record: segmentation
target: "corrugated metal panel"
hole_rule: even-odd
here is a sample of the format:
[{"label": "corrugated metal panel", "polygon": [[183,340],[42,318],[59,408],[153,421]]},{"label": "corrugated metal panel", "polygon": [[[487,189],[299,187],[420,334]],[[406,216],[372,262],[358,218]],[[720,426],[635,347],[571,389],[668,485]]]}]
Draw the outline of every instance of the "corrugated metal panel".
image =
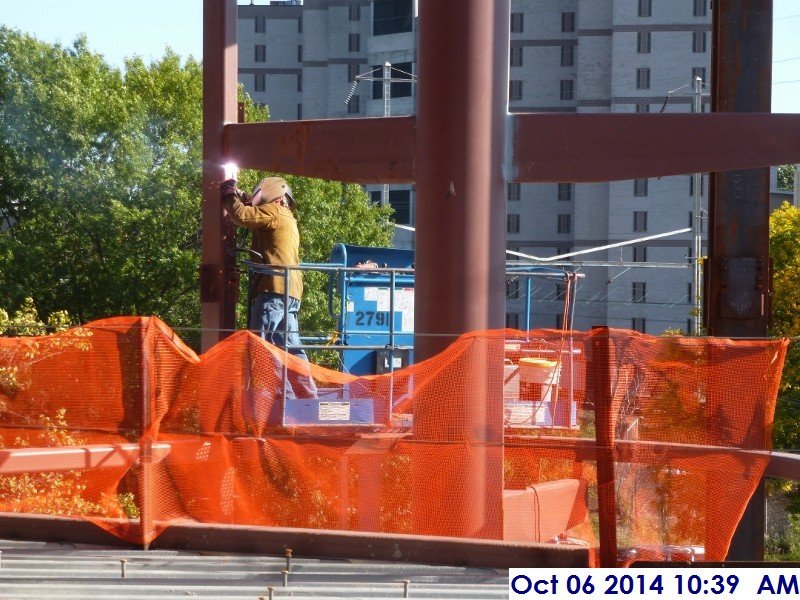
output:
[{"label": "corrugated metal panel", "polygon": [[182,597],[210,599],[220,598],[272,598],[395,598],[490,599],[507,597],[507,572],[501,570],[340,560],[309,559],[298,557],[291,558],[291,572],[285,575],[286,558],[271,556],[204,554],[173,551],[111,550],[104,548],[48,543],[0,541],[0,597],[9,599],[136,598],[156,599]]}]

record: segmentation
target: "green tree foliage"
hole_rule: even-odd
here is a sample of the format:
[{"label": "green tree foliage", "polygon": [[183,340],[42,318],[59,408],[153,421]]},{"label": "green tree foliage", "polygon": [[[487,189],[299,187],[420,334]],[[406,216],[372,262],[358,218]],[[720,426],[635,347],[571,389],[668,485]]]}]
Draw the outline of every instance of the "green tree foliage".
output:
[{"label": "green tree foliage", "polygon": [[0,234],[0,295],[18,306],[29,295],[45,313],[63,308],[80,321],[117,314],[156,314],[176,325],[196,323],[200,171],[201,65],[191,60],[182,66],[179,56],[168,52],[164,58],[148,66],[139,59],[128,60],[124,74],[106,64],[100,56],[89,51],[85,39],[78,39],[72,48],[48,45],[7,29],[0,29],[0,152],[3,178],[0,188],[0,208],[11,226]]},{"label": "green tree foliage", "polygon": [[[774,266],[772,306],[773,310],[773,334],[794,337],[800,335],[800,297],[798,293],[798,281],[800,281],[800,209],[785,202],[779,209],[773,212],[770,218],[770,252]],[[800,345],[795,341],[789,345],[776,411],[773,439],[776,448],[787,449],[800,449]],[[790,495],[793,499],[791,509],[795,512],[800,512],[800,494],[794,493]],[[795,492],[799,486],[794,483]]]},{"label": "green tree foliage", "polygon": [[779,190],[794,190],[794,165],[783,165],[778,167],[777,172],[777,186]]},{"label": "green tree foliage", "polygon": [[[156,315],[174,327],[199,327],[199,285],[201,174],[202,66],[191,58],[184,62],[172,51],[150,65],[138,58],[129,59],[122,71],[106,64],[101,56],[90,51],[83,37],[69,47],[46,44],[11,29],[0,27],[0,280],[0,297],[11,311],[31,296],[44,315],[63,309],[79,322],[121,314]],[[297,177],[290,179],[300,205],[298,210],[305,262],[325,260],[334,242],[386,245],[391,232],[387,211],[372,207],[361,187]],[[303,311],[304,327],[325,331],[330,325],[323,315],[323,290],[309,284]],[[269,111],[245,98],[249,120],[267,120]],[[243,183],[254,184],[260,173],[243,174]]]}]

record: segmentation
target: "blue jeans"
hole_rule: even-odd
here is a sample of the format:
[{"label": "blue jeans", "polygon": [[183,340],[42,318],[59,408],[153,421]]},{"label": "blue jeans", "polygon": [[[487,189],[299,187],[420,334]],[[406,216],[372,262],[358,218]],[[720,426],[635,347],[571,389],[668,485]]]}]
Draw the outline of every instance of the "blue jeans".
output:
[{"label": "blue jeans", "polygon": [[[288,352],[308,362],[308,357],[303,349],[297,348],[301,343],[299,332],[298,314],[301,302],[299,299],[289,296],[288,301],[288,308],[284,306],[285,295],[272,292],[262,292],[256,296],[251,307],[250,322],[250,329],[257,331],[262,338],[274,345],[281,348],[285,347]],[[316,385],[310,374],[310,368],[304,373],[297,373],[287,369],[290,386],[284,384],[285,398],[315,398],[318,394]]]}]

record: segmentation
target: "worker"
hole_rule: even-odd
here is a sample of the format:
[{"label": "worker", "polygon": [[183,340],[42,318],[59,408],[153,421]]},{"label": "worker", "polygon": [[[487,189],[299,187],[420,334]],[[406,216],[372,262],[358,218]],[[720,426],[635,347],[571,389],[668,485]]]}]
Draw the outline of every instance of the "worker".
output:
[{"label": "worker", "polygon": [[[252,195],[238,189],[234,179],[226,180],[221,187],[221,197],[223,205],[233,222],[252,231],[252,241],[251,248],[265,264],[291,267],[299,265],[299,233],[294,214],[296,203],[288,183],[281,177],[266,177],[254,189]],[[253,298],[249,316],[249,328],[274,345],[287,348],[288,352],[308,362],[308,358],[304,350],[298,347],[300,343],[298,315],[303,291],[302,272],[296,269],[288,269],[288,279],[282,273],[277,275],[254,273],[250,286]],[[316,398],[317,388],[308,368],[301,374],[288,369],[290,386],[285,386],[286,398]],[[288,280],[288,305],[285,294]]]}]

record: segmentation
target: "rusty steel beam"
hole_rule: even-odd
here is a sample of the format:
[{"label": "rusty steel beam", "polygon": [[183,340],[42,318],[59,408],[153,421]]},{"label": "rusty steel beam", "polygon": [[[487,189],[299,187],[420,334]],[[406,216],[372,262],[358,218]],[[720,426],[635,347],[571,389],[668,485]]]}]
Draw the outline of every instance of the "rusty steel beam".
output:
[{"label": "rusty steel beam", "polygon": [[[764,476],[774,478],[800,482],[800,454],[793,454],[735,447],[618,439],[614,441],[614,461],[618,463],[645,464],[667,463],[677,460],[705,458],[716,456],[729,456],[741,461],[758,460],[767,460]],[[588,438],[548,437],[537,437],[533,440],[518,436],[511,436],[506,439],[506,447],[521,448],[529,448],[545,451],[548,457],[583,462],[596,461],[598,448],[595,440]]]},{"label": "rusty steel beam", "polygon": [[[35,472],[52,472],[75,471],[92,469],[130,467],[135,465],[140,455],[140,448],[138,443],[127,443],[123,444],[98,444],[69,447],[27,448],[0,449],[0,475],[6,475]],[[151,448],[151,462],[157,462],[163,460],[170,453],[171,445],[166,443],[152,443]]]},{"label": "rusty steel beam", "polygon": [[[709,202],[710,225],[709,229],[705,311],[707,332],[711,335],[729,337],[761,337],[767,335],[770,316],[769,235],[769,168],[715,172],[711,178]],[[724,113],[762,113],[771,111],[772,37],[772,0],[716,0],[713,4],[712,91],[712,111]],[[738,560],[763,560],[764,542],[766,500],[762,484],[755,492],[732,541],[728,558]],[[765,422],[752,422],[751,443],[767,445],[768,440],[764,439]]]},{"label": "rusty steel beam", "polygon": [[711,172],[800,162],[800,115],[743,114],[511,114],[514,155],[511,164],[510,180],[522,182],[593,182],[678,175],[696,172]]},{"label": "rusty steel beam", "polygon": [[231,124],[225,125],[225,141],[229,151],[228,156],[241,167],[274,171],[341,181],[361,183],[414,183],[415,116],[400,117],[312,120],[266,123]]},{"label": "rusty steel beam", "polygon": [[225,337],[235,326],[235,307],[238,296],[238,278],[235,268],[235,228],[225,220],[223,208],[219,200],[219,186],[225,177],[223,165],[227,160],[223,143],[223,128],[226,123],[236,121],[238,116],[237,93],[237,0],[203,0],[203,131],[202,196],[202,251],[200,273],[201,329],[201,344],[203,352]]},{"label": "rusty steel beam", "polygon": [[[502,173],[507,92],[510,0],[430,0],[419,3],[418,103],[415,154],[416,197],[415,300],[415,361],[427,359],[444,349],[463,332],[502,328],[505,314],[505,181]],[[420,452],[413,457],[413,468],[419,475],[412,491],[414,520],[418,531],[435,535],[498,538],[502,536],[503,459],[501,446],[503,430],[502,376],[503,348],[501,343],[470,351],[470,368],[464,374],[459,397],[443,407],[434,389],[423,391],[415,406],[430,408],[416,413],[413,428],[416,439],[453,442],[461,451],[451,456],[447,471],[442,471],[440,458],[429,452]],[[435,501],[431,502],[430,473],[437,473]]]},{"label": "rusty steel beam", "polygon": [[609,568],[617,566],[617,524],[615,459],[615,421],[616,413],[613,400],[613,367],[616,363],[615,346],[611,343],[609,327],[599,327],[592,330],[590,351],[587,357],[587,394],[591,390],[594,401],[596,457],[600,559],[600,566]]}]

